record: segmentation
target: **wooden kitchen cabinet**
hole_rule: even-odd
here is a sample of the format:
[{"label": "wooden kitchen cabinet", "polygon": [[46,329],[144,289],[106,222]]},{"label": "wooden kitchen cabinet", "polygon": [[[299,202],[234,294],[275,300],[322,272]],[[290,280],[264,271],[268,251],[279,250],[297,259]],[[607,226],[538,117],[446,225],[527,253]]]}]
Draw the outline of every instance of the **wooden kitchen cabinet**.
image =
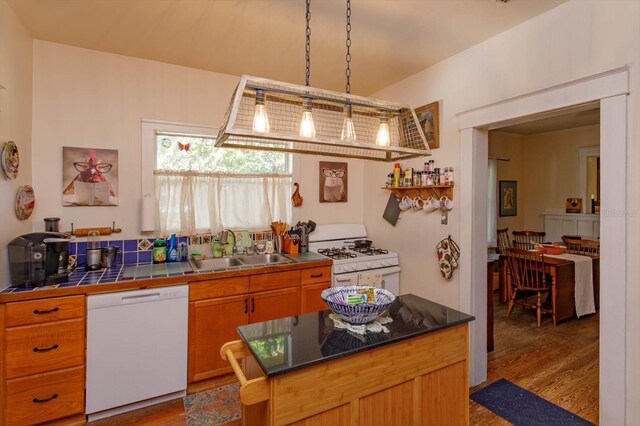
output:
[{"label": "wooden kitchen cabinet", "polygon": [[0,374],[4,391],[1,395],[0,405],[3,409],[1,424],[10,425],[28,425],[58,420],[65,422],[69,416],[81,416],[84,412],[84,397],[86,330],[86,309],[85,296],[70,296],[0,304],[0,339],[2,345],[0,357],[3,361],[0,365]]},{"label": "wooden kitchen cabinet", "polygon": [[[299,287],[291,287],[283,289],[256,293],[252,293],[250,303],[250,323],[261,322],[279,318],[297,315],[300,313],[300,291]],[[222,342],[219,347],[220,347],[227,342]]]},{"label": "wooden kitchen cabinet", "polygon": [[320,283],[301,286],[301,314],[318,311],[329,309],[321,297],[321,293],[326,289],[331,287],[331,282],[322,282]]},{"label": "wooden kitchen cabinet", "polygon": [[221,346],[226,342],[237,338],[236,327],[249,323],[249,294],[225,297],[193,302],[189,303],[188,361],[188,382],[191,383],[225,374],[232,371],[228,363],[222,360],[218,354]]}]

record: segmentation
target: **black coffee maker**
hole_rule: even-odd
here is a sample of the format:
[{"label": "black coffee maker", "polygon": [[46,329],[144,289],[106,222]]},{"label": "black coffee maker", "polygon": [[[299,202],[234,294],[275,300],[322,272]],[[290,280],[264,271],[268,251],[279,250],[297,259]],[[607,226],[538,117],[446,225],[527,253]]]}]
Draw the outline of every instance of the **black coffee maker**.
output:
[{"label": "black coffee maker", "polygon": [[22,235],[9,242],[8,247],[10,277],[12,284],[17,287],[36,287],[66,282],[70,273],[68,269],[69,249],[69,237],[64,234],[53,232],[39,232]]}]

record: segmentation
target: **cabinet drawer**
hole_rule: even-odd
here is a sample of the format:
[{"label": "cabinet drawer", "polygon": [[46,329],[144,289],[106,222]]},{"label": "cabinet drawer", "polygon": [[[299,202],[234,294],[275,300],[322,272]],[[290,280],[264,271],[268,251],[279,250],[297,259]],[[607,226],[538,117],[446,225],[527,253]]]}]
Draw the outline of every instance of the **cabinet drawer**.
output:
[{"label": "cabinet drawer", "polygon": [[6,368],[5,372],[6,378],[15,378],[65,368],[82,365],[84,361],[85,341],[85,319],[76,319],[47,324],[9,328],[6,332]]},{"label": "cabinet drawer", "polygon": [[31,425],[62,418],[84,412],[84,366],[76,368],[7,381],[6,386],[6,399],[7,403],[6,418],[6,425]]},{"label": "cabinet drawer", "polygon": [[331,280],[331,269],[330,265],[325,267],[321,267],[306,269],[301,270],[301,285],[323,282]]},{"label": "cabinet drawer", "polygon": [[189,284],[189,300],[193,301],[244,294],[249,293],[249,277],[244,277],[228,278],[224,279],[195,282]]},{"label": "cabinet drawer", "polygon": [[85,317],[85,296],[71,296],[69,297],[61,297],[10,303],[6,304],[6,312],[5,321],[6,327],[10,327],[44,323],[62,320]]},{"label": "cabinet drawer", "polygon": [[298,270],[292,271],[271,273],[256,275],[252,275],[250,278],[250,292],[255,292],[297,286],[300,284],[300,271]]}]

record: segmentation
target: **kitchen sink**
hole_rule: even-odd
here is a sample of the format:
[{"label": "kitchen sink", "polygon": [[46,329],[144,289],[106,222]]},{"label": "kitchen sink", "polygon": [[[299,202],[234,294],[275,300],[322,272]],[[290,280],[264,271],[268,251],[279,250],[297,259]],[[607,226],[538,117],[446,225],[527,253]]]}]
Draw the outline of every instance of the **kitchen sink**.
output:
[{"label": "kitchen sink", "polygon": [[223,269],[231,267],[240,266],[244,264],[236,258],[212,258],[214,259],[193,260],[192,262],[196,269],[201,270],[208,270]]},{"label": "kitchen sink", "polygon": [[238,258],[241,262],[247,265],[274,264],[290,263],[295,261],[278,254],[264,254],[262,255],[250,255],[242,256]]}]

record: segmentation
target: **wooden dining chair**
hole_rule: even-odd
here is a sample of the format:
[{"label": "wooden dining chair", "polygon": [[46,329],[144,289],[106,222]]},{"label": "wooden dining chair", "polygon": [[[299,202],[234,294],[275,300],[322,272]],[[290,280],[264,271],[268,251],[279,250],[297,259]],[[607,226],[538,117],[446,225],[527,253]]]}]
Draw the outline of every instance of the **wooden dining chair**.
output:
[{"label": "wooden dining chair", "polygon": [[537,243],[541,244],[544,243],[545,232],[531,231],[513,231],[513,237],[514,239],[513,244],[514,248],[529,250],[535,248],[533,243]]},{"label": "wooden dining chair", "polygon": [[502,229],[497,229],[497,253],[499,254],[506,255],[506,249],[511,247],[509,239],[508,232],[509,228]]},{"label": "wooden dining chair", "polygon": [[592,257],[599,257],[600,247],[600,241],[578,239],[574,239],[566,237],[562,237],[562,241],[567,248],[567,253],[582,255]]},{"label": "wooden dining chair", "polygon": [[[541,252],[524,250],[515,248],[508,248],[506,255],[510,268],[512,276],[513,289],[507,312],[508,317],[511,313],[515,303],[521,304],[526,308],[536,310],[537,326],[540,327],[542,314],[552,314],[554,327],[556,324],[556,292],[551,281],[547,277],[544,267],[544,256]],[[546,309],[542,307],[542,293],[551,293],[551,309]],[[529,303],[527,299],[533,296],[537,296],[535,303]]]}]

